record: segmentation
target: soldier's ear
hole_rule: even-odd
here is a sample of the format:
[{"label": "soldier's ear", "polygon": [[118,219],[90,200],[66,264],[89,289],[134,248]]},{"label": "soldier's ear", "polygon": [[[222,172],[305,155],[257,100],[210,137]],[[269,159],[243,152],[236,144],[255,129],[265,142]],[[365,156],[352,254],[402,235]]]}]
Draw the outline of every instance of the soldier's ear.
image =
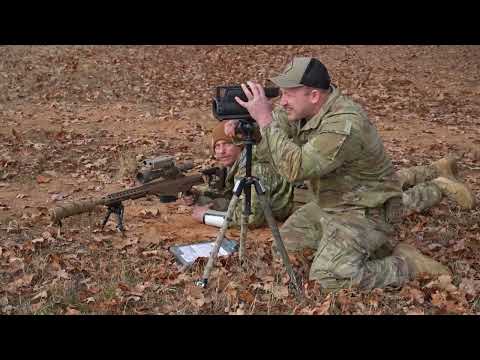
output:
[{"label": "soldier's ear", "polygon": [[313,89],[311,93],[311,97],[312,101],[314,104],[322,103],[325,101],[328,96],[328,91],[327,91],[320,89]]},{"label": "soldier's ear", "polygon": [[310,97],[312,101],[312,103],[316,104],[320,102],[322,99],[322,92],[317,89],[312,89],[310,93]]}]

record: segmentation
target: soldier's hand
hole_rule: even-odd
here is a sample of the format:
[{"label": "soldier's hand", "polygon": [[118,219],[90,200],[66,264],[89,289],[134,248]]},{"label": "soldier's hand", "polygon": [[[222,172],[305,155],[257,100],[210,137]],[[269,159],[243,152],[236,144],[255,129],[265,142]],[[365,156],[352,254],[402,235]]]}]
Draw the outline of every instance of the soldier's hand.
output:
[{"label": "soldier's hand", "polygon": [[192,214],[192,217],[197,221],[201,223],[203,223],[203,219],[205,212],[213,206],[213,203],[210,203],[204,206],[194,206]]},{"label": "soldier's hand", "polygon": [[195,199],[194,201],[194,196],[188,195],[186,195],[181,198],[181,202],[183,202],[183,204],[187,206],[191,206],[194,205]]},{"label": "soldier's hand", "polygon": [[262,128],[267,126],[273,121],[272,114],[272,105],[266,96],[263,87],[259,84],[251,81],[247,81],[248,87],[244,84],[240,84],[248,100],[247,102],[242,101],[239,97],[235,97],[235,100],[242,106],[247,109],[250,115],[258,124]]},{"label": "soldier's hand", "polygon": [[192,188],[185,192],[183,192],[181,197],[180,200],[183,204],[187,206],[191,206],[195,204],[197,201],[200,195],[200,192],[196,189],[192,187]]},{"label": "soldier's hand", "polygon": [[235,138],[235,130],[238,125],[238,120],[228,120],[224,122],[224,131],[226,135],[233,138],[234,136]]}]

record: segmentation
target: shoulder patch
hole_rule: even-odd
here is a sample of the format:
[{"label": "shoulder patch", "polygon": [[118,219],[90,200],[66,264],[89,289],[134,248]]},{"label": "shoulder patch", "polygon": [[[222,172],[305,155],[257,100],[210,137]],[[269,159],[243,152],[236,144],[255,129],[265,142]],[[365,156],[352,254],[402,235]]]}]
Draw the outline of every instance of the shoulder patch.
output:
[{"label": "shoulder patch", "polygon": [[348,117],[342,116],[341,117],[333,116],[334,117],[324,119],[321,124],[319,129],[321,133],[335,133],[343,135],[349,135],[351,131],[352,123],[352,119]]}]

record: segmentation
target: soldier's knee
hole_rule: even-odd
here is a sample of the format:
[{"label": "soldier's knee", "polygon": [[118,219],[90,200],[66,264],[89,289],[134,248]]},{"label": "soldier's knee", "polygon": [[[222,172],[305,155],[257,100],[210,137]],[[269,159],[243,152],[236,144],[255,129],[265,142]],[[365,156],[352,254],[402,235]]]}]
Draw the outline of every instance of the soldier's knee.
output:
[{"label": "soldier's knee", "polygon": [[289,230],[285,231],[280,230],[280,234],[285,246],[285,248],[289,251],[295,251],[303,248],[304,239],[304,235],[301,233],[302,232]]},{"label": "soldier's knee", "polygon": [[341,261],[337,261],[333,258],[327,260],[317,256],[311,267],[309,276],[310,280],[315,280],[319,282],[322,287],[328,289],[347,288],[359,283],[360,279],[362,278],[363,270],[359,261]]},{"label": "soldier's knee", "polygon": [[324,292],[331,292],[336,291],[342,289],[354,287],[354,283],[349,279],[344,278],[340,278],[328,271],[322,271],[317,269],[310,272],[309,276],[309,280],[313,280],[318,282]]}]

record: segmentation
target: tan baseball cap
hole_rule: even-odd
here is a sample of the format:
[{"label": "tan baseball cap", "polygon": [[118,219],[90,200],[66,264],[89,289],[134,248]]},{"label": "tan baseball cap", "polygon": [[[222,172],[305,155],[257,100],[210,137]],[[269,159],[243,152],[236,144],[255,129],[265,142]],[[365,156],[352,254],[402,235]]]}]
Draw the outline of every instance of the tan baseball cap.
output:
[{"label": "tan baseball cap", "polygon": [[330,85],[330,76],[325,66],[318,59],[310,57],[295,57],[285,68],[283,72],[277,76],[270,78],[270,80],[277,86],[281,88],[290,88],[302,86],[308,86],[321,89],[328,89]]}]

